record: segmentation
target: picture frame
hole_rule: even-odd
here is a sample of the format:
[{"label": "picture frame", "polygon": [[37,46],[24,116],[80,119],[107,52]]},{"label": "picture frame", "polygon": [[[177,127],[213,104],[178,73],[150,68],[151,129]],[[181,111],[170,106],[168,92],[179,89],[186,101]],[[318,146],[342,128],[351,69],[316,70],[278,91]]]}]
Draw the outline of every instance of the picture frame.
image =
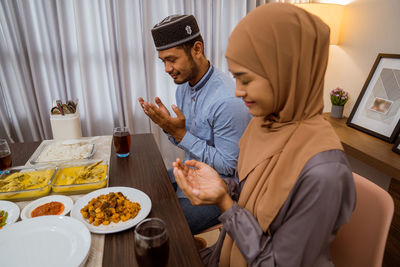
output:
[{"label": "picture frame", "polygon": [[398,154],[400,154],[400,136],[399,136],[392,149],[392,151]]},{"label": "picture frame", "polygon": [[384,54],[380,53],[377,57],[360,93],[356,102],[346,123],[348,126],[364,132],[388,142],[393,143],[400,132],[400,54]]}]

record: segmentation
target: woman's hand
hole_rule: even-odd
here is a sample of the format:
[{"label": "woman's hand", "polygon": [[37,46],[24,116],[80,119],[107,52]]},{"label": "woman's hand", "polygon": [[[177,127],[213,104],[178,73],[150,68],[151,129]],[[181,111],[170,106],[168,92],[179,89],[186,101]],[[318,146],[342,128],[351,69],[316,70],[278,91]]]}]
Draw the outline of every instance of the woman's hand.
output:
[{"label": "woman's hand", "polygon": [[219,176],[215,170],[206,164],[195,160],[189,160],[184,163],[178,158],[173,164],[174,170],[173,170],[177,183],[184,193],[189,199],[193,205],[217,205],[221,210],[223,212],[229,209],[233,205],[233,201],[227,193],[227,187],[224,181]]}]

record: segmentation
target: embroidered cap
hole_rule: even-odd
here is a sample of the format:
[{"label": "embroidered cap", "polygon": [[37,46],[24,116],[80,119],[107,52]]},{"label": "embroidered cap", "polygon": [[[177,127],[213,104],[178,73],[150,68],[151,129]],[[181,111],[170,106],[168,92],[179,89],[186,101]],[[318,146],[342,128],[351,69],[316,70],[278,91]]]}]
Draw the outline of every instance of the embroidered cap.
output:
[{"label": "embroidered cap", "polygon": [[172,15],[167,17],[153,27],[151,31],[156,48],[159,51],[164,50],[180,45],[197,37],[200,36],[199,28],[196,20],[193,15]]}]

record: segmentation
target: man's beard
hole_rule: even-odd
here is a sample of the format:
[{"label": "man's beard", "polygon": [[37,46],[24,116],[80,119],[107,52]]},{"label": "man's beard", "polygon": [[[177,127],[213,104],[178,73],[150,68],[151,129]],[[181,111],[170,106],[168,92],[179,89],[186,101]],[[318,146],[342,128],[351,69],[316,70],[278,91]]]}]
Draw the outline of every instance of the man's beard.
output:
[{"label": "man's beard", "polygon": [[188,75],[181,81],[175,81],[174,79],[175,84],[182,84],[194,79],[196,76],[199,70],[199,69],[193,58],[191,54],[188,54],[189,64],[189,70],[190,70]]}]

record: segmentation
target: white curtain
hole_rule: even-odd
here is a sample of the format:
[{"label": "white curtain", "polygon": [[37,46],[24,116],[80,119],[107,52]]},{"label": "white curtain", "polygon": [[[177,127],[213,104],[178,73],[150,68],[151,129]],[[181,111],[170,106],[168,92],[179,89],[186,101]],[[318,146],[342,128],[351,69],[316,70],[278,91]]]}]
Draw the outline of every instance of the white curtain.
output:
[{"label": "white curtain", "polygon": [[52,138],[49,115],[53,100],[79,99],[79,105],[83,136],[110,135],[114,126],[127,125],[133,133],[154,133],[166,163],[172,162],[180,152],[170,144],[163,133],[145,116],[137,102],[139,96],[152,100],[157,95],[169,106],[175,102],[175,90],[176,86],[165,72],[154,47],[150,31],[153,26],[167,16],[173,14],[192,14],[197,18],[205,43],[205,53],[209,60],[217,67],[227,72],[224,52],[230,32],[245,14],[256,6],[267,1],[255,1],[237,0],[233,1],[215,0],[89,0],[0,0],[0,138],[7,138],[13,142],[28,142]]}]

